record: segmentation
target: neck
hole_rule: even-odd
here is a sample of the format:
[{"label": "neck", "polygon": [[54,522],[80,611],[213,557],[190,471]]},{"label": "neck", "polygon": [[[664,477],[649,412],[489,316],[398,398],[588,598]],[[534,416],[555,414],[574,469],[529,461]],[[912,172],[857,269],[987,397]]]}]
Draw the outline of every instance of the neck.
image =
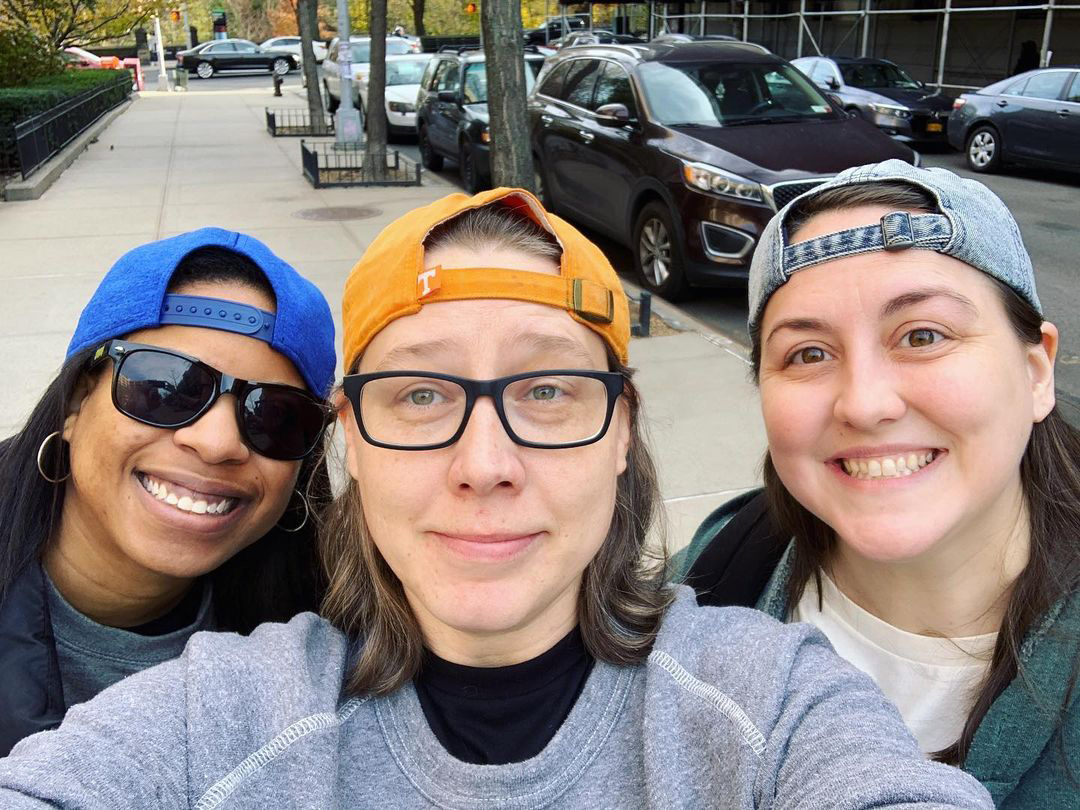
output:
[{"label": "neck", "polygon": [[77,610],[100,624],[113,627],[134,627],[162,616],[179,603],[192,585],[193,579],[178,579],[147,570],[115,550],[114,544],[96,540],[83,530],[77,517],[69,511],[65,503],[58,531],[47,547],[43,562],[50,578],[63,597]]},{"label": "neck", "polygon": [[956,638],[998,632],[1013,584],[1027,564],[1030,546],[1029,520],[1022,495],[1018,489],[1015,498],[1002,498],[1003,508],[993,510],[974,525],[941,540],[931,549],[915,558],[899,561],[880,561],[858,556],[840,539],[826,570],[841,591],[862,608],[891,625],[911,633]]}]

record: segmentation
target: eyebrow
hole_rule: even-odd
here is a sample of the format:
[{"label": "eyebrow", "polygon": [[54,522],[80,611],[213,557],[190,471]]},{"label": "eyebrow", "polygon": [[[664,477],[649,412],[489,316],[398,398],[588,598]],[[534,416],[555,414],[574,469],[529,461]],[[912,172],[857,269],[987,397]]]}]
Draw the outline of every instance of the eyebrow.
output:
[{"label": "eyebrow", "polygon": [[786,329],[797,331],[829,331],[829,325],[823,320],[811,318],[789,318],[781,321],[773,327],[765,341],[767,344],[777,332]]},{"label": "eyebrow", "polygon": [[[409,362],[424,361],[440,355],[461,355],[461,345],[444,338],[396,347],[387,352],[376,366],[375,371],[379,371],[401,367]],[[534,333],[522,333],[512,338],[512,343],[538,352],[559,353],[571,355],[573,360],[589,367],[593,364],[594,360],[585,348],[577,341],[563,336]]]},{"label": "eyebrow", "polygon": [[906,308],[923,302],[933,298],[947,298],[960,305],[971,314],[977,314],[978,310],[975,304],[968,298],[950,289],[941,287],[926,287],[910,291],[894,298],[884,304],[880,311],[880,317],[884,318],[894,315]]},{"label": "eyebrow", "polygon": [[375,371],[380,371],[408,364],[404,361],[425,360],[441,354],[453,353],[458,347],[451,341],[444,339],[438,339],[396,347],[387,352],[376,366]]}]

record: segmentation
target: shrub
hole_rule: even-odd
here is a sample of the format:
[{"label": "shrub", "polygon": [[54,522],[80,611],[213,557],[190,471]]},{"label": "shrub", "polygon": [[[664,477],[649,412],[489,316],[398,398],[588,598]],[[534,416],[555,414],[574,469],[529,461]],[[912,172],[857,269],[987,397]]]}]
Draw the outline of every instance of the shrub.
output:
[{"label": "shrub", "polygon": [[0,24],[0,87],[9,87],[22,86],[45,77],[56,76],[62,69],[62,64],[59,56],[52,48],[29,29]]}]

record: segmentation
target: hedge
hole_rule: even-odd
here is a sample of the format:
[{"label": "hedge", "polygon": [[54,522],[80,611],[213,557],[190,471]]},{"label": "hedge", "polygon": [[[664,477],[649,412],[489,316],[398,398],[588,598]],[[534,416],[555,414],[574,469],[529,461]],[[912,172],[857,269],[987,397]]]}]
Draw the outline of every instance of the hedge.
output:
[{"label": "hedge", "polygon": [[0,88],[0,170],[14,171],[18,169],[18,159],[15,151],[14,128],[15,124],[52,108],[72,98],[114,82],[122,75],[131,78],[128,70],[89,70],[68,70],[58,75],[37,79],[25,86],[16,88]]}]

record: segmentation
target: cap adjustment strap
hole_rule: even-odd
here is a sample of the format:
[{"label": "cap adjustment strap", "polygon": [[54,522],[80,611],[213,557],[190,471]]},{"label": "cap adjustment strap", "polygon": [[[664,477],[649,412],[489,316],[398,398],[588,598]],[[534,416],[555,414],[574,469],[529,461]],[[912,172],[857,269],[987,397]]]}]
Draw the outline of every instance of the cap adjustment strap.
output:
[{"label": "cap adjustment strap", "polygon": [[177,294],[167,294],[163,300],[160,321],[162,325],[169,324],[210,328],[242,334],[270,343],[274,332],[275,315],[255,307],[233,301],[207,297]]},{"label": "cap adjustment strap", "polygon": [[884,215],[877,224],[847,229],[783,247],[783,269],[788,274],[809,266],[839,258],[879,250],[898,250],[913,247],[934,250],[943,250],[949,243],[953,235],[951,221],[942,214],[911,214],[902,210]]}]

